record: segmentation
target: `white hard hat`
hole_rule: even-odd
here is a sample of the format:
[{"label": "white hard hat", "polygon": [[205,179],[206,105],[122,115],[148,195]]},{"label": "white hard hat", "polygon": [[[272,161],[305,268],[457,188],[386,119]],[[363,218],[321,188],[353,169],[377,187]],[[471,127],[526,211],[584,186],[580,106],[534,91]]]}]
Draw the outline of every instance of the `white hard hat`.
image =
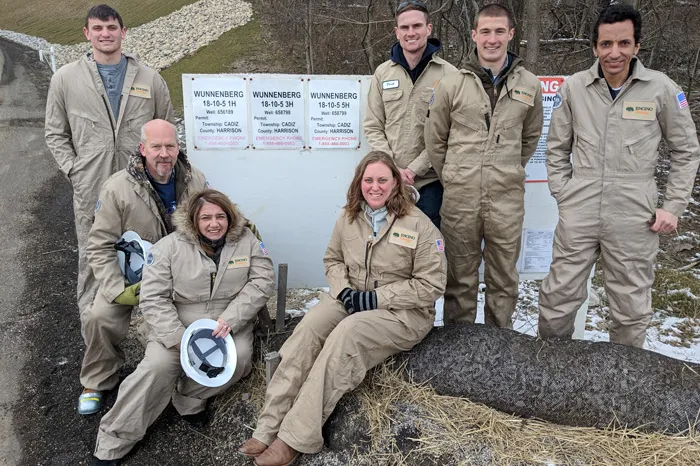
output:
[{"label": "white hard hat", "polygon": [[141,239],[137,232],[127,230],[115,244],[115,248],[117,252],[117,257],[120,269],[127,282],[131,285],[135,284],[141,281],[142,275],[142,271],[146,256],[153,244]]},{"label": "white hard hat", "polygon": [[417,204],[421,197],[418,190],[412,185],[405,184],[408,190],[408,191],[412,198],[415,204],[416,203]]},{"label": "white hard hat", "polygon": [[217,338],[212,335],[213,331],[217,326],[217,321],[210,319],[199,319],[188,326],[181,340],[180,355],[181,366],[187,376],[202,385],[209,387],[218,387],[224,385],[232,378],[236,368],[237,354],[232,336],[228,334],[225,338]]}]

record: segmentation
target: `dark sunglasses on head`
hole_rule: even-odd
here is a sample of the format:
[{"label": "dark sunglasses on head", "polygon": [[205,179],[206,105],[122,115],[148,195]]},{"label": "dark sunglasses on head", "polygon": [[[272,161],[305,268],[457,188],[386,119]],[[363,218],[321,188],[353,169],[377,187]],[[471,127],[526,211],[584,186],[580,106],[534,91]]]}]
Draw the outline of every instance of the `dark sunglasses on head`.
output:
[{"label": "dark sunglasses on head", "polygon": [[429,12],[425,3],[419,0],[411,0],[405,1],[400,3],[397,8],[396,13],[397,14],[401,13],[405,9],[410,6],[414,6],[418,9],[426,13]]}]

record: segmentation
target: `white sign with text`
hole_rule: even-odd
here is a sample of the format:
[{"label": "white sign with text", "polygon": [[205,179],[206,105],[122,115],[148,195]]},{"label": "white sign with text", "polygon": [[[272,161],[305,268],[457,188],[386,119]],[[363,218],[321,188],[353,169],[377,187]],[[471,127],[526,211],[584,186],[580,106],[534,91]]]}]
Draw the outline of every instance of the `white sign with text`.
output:
[{"label": "white sign with text", "polygon": [[339,79],[316,79],[312,77],[308,84],[308,93],[309,117],[308,124],[311,148],[338,149],[359,148],[360,142],[361,84],[359,80]]},{"label": "white sign with text", "polygon": [[304,84],[303,79],[271,79],[255,77],[250,79],[251,102],[250,107],[251,115],[252,147],[256,149],[298,149],[305,146],[305,113]]},{"label": "white sign with text", "polygon": [[197,150],[225,150],[246,148],[248,144],[248,114],[246,92],[246,84],[243,78],[229,77],[224,78],[212,77],[198,77],[192,77],[191,88],[194,146]]}]

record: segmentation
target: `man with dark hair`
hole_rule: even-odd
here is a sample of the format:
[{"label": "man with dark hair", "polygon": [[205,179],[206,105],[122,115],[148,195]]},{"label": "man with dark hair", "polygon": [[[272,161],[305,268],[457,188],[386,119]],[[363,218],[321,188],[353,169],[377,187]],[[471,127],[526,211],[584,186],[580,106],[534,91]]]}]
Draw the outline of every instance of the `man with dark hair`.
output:
[{"label": "man with dark hair", "polygon": [[[654,278],[654,262],[658,247],[658,234],[674,231],[690,197],[700,161],[700,148],[687,100],[681,88],[664,74],[646,69],[636,55],[640,46],[641,16],[632,6],[615,4],[601,13],[592,35],[593,53],[598,58],[590,69],[575,74],[565,82],[555,100],[547,144],[547,165],[550,191],[558,203],[559,221],[555,231],[552,265],[540,289],[539,335],[544,338],[572,338],[575,314],[587,297],[586,281],[596,260],[601,257],[611,320],[609,335],[612,342],[643,347],[646,329],[652,316],[651,289]],[[657,209],[658,193],[654,177],[659,144],[663,138],[670,149],[671,163],[663,206]]]},{"label": "man with dark hair", "polygon": [[99,20],[105,22],[109,22],[111,18],[117,21],[120,29],[124,29],[123,21],[121,17],[117,11],[107,5],[102,4],[93,7],[89,9],[86,16],[84,28],[86,29],[89,28],[89,20],[92,19]]},{"label": "man with dark hair", "polygon": [[445,77],[436,87],[425,126],[425,143],[429,159],[444,187],[444,198],[441,212],[442,226],[448,263],[448,275],[444,309],[446,323],[475,323],[479,277],[478,270],[483,256],[485,263],[486,300],[484,312],[486,325],[512,328],[512,318],[517,302],[519,277],[516,265],[520,250],[524,214],[525,166],[535,151],[541,134],[543,113],[540,82],[536,76],[525,69],[520,58],[506,50],[514,34],[512,14],[500,5],[489,5],[480,10],[475,19],[472,38],[476,45],[476,57],[459,72]]},{"label": "man with dark hair", "polygon": [[438,39],[429,38],[432,30],[426,5],[418,0],[402,2],[396,10],[396,25],[394,32],[399,42],[393,45],[390,59],[377,67],[371,82],[364,125],[365,134],[371,149],[385,152],[391,155],[400,169],[403,181],[417,189],[420,195],[417,205],[433,222],[436,226],[440,226],[440,209],[443,189],[428,159],[423,139],[423,128],[429,101],[436,83],[446,74],[457,70],[453,66],[436,55],[442,46]]},{"label": "man with dark hair", "polygon": [[[133,55],[123,54],[121,44],[126,35],[126,30],[118,13],[107,5],[100,5],[89,9],[83,31],[92,48],[92,52],[58,70],[51,80],[47,101],[45,124],[46,142],[61,171],[69,179],[74,191],[73,202],[79,257],[78,265],[77,302],[80,314],[86,313],[95,296],[97,285],[86,258],[86,245],[100,189],[110,175],[126,167],[130,154],[138,147],[140,127],[151,119],[160,118],[173,122],[174,118],[167,85],[157,72],[139,63]],[[79,404],[79,413],[84,411]]]}]

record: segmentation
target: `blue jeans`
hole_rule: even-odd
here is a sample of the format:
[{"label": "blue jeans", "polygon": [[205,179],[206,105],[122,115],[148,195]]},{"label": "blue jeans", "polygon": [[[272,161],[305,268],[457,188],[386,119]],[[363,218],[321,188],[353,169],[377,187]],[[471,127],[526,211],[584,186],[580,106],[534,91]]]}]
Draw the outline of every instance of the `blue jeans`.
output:
[{"label": "blue jeans", "polygon": [[439,181],[434,181],[418,190],[420,197],[417,206],[433,223],[439,230],[441,221],[440,212],[443,196],[443,187]]}]

